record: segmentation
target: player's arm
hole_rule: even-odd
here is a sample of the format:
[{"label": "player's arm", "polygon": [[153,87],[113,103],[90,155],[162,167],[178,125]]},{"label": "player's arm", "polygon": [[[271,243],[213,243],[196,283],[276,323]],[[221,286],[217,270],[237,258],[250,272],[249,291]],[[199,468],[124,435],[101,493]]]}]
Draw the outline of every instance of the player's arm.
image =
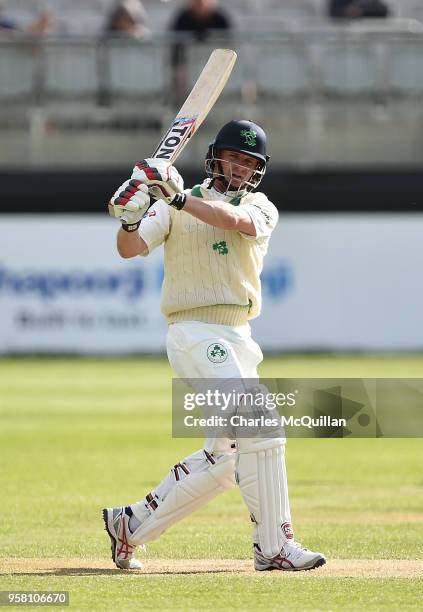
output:
[{"label": "player's arm", "polygon": [[185,193],[186,199],[182,209],[188,213],[202,221],[210,225],[221,229],[241,232],[250,236],[256,236],[256,228],[250,216],[247,211],[243,210],[243,207],[236,207],[231,204],[221,201],[215,201],[205,200]]},{"label": "player's arm", "polygon": [[179,210],[183,210],[211,225],[224,229],[237,231],[248,240],[256,240],[269,237],[276,226],[278,221],[278,212],[275,206],[262,194],[258,193],[253,195],[245,205],[237,207],[225,202],[203,200],[188,194],[177,194],[167,203]]},{"label": "player's arm", "polygon": [[[250,215],[240,207],[236,207],[223,201],[213,201],[207,200],[183,193],[183,180],[175,167],[160,159],[149,158],[137,163],[132,174],[133,182],[140,183],[148,187],[149,193],[158,199],[162,199],[168,204],[180,210],[183,206],[184,211],[208,224],[221,229],[241,232],[252,237],[256,237],[256,229]],[[180,197],[184,201],[179,209]]]},{"label": "player's arm", "polygon": [[[208,224],[221,229],[241,232],[252,237],[256,237],[256,229],[250,215],[241,207],[237,208],[223,201],[210,201],[187,194],[183,194],[183,180],[174,166],[170,165],[162,160],[148,158],[140,162],[135,166],[132,178],[148,186],[149,191],[154,197],[162,199],[168,204],[178,209],[179,198],[183,198],[183,207],[184,211]],[[177,196],[175,206],[174,201],[175,195]]]},{"label": "player's arm", "polygon": [[144,254],[148,252],[148,247],[145,241],[141,237],[138,231],[136,230],[130,232],[126,231],[122,228],[119,229],[117,236],[117,248],[119,255],[123,258],[129,258]]}]

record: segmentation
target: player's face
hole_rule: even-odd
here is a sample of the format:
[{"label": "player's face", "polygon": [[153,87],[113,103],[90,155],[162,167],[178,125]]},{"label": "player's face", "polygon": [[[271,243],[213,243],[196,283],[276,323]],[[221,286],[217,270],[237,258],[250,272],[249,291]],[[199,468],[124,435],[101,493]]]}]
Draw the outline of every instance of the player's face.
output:
[{"label": "player's face", "polygon": [[258,166],[258,160],[246,154],[240,152],[229,150],[221,150],[218,155],[224,176],[229,186],[229,190],[235,190],[239,188],[241,184],[249,180]]}]

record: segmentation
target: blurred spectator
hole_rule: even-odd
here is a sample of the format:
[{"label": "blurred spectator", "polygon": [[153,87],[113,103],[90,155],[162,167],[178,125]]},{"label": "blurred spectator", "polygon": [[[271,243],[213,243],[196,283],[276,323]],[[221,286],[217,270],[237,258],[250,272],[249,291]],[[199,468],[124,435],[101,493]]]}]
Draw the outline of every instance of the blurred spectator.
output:
[{"label": "blurred spectator", "polygon": [[381,0],[329,0],[329,15],[334,18],[345,18],[349,19],[364,18],[383,18],[388,16],[389,12],[388,6]]},{"label": "blurred spectator", "polygon": [[54,17],[51,11],[45,10],[27,27],[26,31],[31,33],[38,34],[44,34],[49,32],[52,30],[54,22]]},{"label": "blurred spectator", "polygon": [[3,30],[12,30],[17,29],[17,25],[15,21],[6,14],[4,9],[4,5],[1,1],[0,6],[0,31]]},{"label": "blurred spectator", "polygon": [[178,11],[171,26],[171,29],[178,32],[191,32],[196,39],[200,40],[204,40],[210,30],[216,30],[220,29],[229,30],[231,27],[231,23],[225,12],[221,10],[218,6],[217,0],[188,0],[186,7]]},{"label": "blurred spectator", "polygon": [[[171,31],[178,33],[189,33],[191,37],[199,41],[205,41],[212,32],[217,31],[229,32],[232,27],[231,21],[225,12],[220,9],[217,0],[187,0],[186,6],[178,11],[174,17],[170,27]],[[171,60],[173,71],[173,82],[172,93],[174,105],[179,106],[185,98],[188,92],[188,77],[186,63],[186,48],[187,42],[181,41],[172,46],[172,55]]]},{"label": "blurred spectator", "polygon": [[107,34],[126,35],[139,38],[147,36],[150,32],[146,26],[147,16],[144,6],[140,0],[118,0],[111,13],[106,28]]},{"label": "blurred spectator", "polygon": [[54,20],[53,14],[50,10],[45,10],[38,15],[34,20],[25,27],[23,27],[14,19],[5,12],[3,3],[0,3],[0,31],[17,31],[26,32],[34,34],[44,34],[50,32],[52,28]]}]

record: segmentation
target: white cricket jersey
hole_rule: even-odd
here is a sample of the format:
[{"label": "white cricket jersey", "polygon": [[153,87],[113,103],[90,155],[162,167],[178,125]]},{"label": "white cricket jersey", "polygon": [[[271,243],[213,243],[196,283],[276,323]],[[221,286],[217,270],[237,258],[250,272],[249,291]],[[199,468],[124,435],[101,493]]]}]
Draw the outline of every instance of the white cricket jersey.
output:
[{"label": "white cricket jersey", "polygon": [[[160,200],[153,205],[143,219],[139,229],[140,235],[149,248],[142,255],[147,255],[164,242],[164,280],[162,290],[161,310],[169,322],[190,320],[227,325],[241,325],[260,314],[261,306],[261,292],[260,275],[270,236],[278,221],[278,211],[263,193],[255,192],[233,200],[234,205],[244,206],[256,227],[256,236],[250,236],[237,231],[225,230],[211,226],[183,211],[178,211]],[[231,201],[231,197],[225,197],[214,189],[206,188],[210,180],[206,179],[203,183],[186,192],[206,200]]]}]

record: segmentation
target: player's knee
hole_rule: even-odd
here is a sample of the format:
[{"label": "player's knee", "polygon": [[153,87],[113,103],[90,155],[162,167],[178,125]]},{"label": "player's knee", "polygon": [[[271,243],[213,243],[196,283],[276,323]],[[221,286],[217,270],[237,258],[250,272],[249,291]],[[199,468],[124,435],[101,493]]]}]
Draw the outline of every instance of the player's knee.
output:
[{"label": "player's knee", "polygon": [[234,454],[228,454],[216,458],[216,462],[210,469],[210,473],[220,486],[224,490],[230,489],[236,486],[235,474],[236,462],[236,458]]}]

